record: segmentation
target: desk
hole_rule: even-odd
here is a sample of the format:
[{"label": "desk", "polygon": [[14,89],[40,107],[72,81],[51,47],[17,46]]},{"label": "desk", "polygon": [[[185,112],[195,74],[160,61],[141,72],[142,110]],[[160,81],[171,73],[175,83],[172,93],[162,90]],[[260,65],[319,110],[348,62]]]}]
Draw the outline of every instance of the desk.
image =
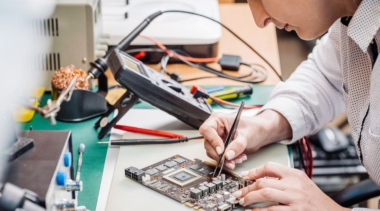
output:
[{"label": "desk", "polygon": [[[91,210],[95,210],[97,206],[97,199],[105,196],[107,197],[108,192],[99,194],[103,172],[109,172],[109,169],[104,169],[104,165],[108,148],[107,145],[101,145],[97,144],[97,131],[92,127],[98,119],[96,118],[86,121],[78,123],[72,123],[58,122],[56,126],[49,126],[49,119],[44,119],[36,114],[31,122],[22,125],[21,129],[28,130],[30,125],[36,130],[71,130],[73,135],[73,148],[75,152],[78,148],[80,143],[86,144],[86,150],[83,159],[83,163],[81,177],[84,182],[84,190],[78,194],[79,205],[84,205]],[[256,27],[247,4],[224,4],[220,6],[220,12],[222,21],[248,42],[268,59],[277,70],[280,70],[277,44],[274,25],[270,26],[265,29],[259,29]],[[244,61],[264,64],[257,56],[227,33],[223,31],[222,39],[219,44],[220,48],[219,54],[225,53],[240,54]],[[273,86],[261,86],[263,87],[254,86],[255,92],[251,98],[247,99],[247,104],[261,104],[267,101],[268,95]],[[184,78],[196,76],[205,75],[206,73],[193,69],[184,65],[170,65],[170,70],[182,73]],[[214,79],[210,80],[200,80],[195,82],[201,85],[216,85],[220,84],[227,85],[237,85],[238,83],[223,79]],[[179,123],[174,120],[164,126],[155,125],[151,122],[144,126],[154,129],[178,129],[174,127],[184,123]],[[273,85],[279,81],[274,74],[269,74],[269,78],[264,84]],[[45,95],[41,105],[45,104],[50,95]],[[74,158],[75,170],[78,157],[77,153],[74,153]],[[106,141],[110,138],[107,136],[100,141]],[[112,79],[110,81],[112,85]]]},{"label": "desk", "polygon": [[[263,29],[258,28],[255,23],[248,5],[243,3],[239,4],[219,4],[220,10],[221,22],[233,30],[237,34],[255,48],[262,56],[268,60],[277,71],[281,74],[279,55],[276,35],[275,26],[272,24]],[[274,85],[280,82],[278,78],[265,62],[227,31],[223,28],[222,33],[222,37],[219,43],[218,57],[220,58],[223,54],[227,54],[240,55],[243,61],[250,63],[257,63],[266,67],[269,72],[268,79],[263,83],[266,84]],[[183,64],[172,64],[167,66],[169,71],[180,73],[184,80],[185,79],[213,75],[211,74]],[[205,79],[187,82],[183,85],[246,85],[243,83],[220,78],[215,79]],[[109,83],[113,85],[117,84],[111,72],[108,70],[106,74],[109,79]],[[249,74],[250,68],[243,66],[242,65],[238,74]],[[219,64],[215,63],[208,66],[220,70]],[[159,69],[158,65],[150,65],[150,67],[157,70]]]},{"label": "desk", "polygon": [[[106,211],[120,210],[121,206],[124,210],[143,211],[147,210],[164,211],[168,210],[185,211],[194,210],[159,193],[141,185],[129,179],[125,178],[124,173],[124,169],[131,166],[142,168],[153,164],[157,162],[171,157],[177,154],[193,160],[195,158],[206,161],[210,161],[205,152],[202,141],[196,140],[180,144],[152,145],[141,145],[120,147],[111,186],[108,197]],[[242,171],[261,166],[264,163],[270,161],[282,164],[290,167],[292,163],[287,153],[287,146],[279,144],[275,144],[264,148],[255,153],[248,155],[248,160],[242,164],[238,164],[234,172],[238,174]],[[185,131],[173,131],[180,134],[184,134],[188,136],[195,136],[199,135],[199,131],[190,130]],[[140,135],[128,133],[129,138],[144,138]],[[235,211],[241,211],[245,210],[243,207]]]}]

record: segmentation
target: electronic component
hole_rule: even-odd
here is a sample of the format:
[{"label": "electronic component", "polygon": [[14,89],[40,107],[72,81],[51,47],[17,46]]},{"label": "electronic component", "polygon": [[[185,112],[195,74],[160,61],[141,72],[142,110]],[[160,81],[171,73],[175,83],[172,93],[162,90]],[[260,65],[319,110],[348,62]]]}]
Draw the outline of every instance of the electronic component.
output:
[{"label": "electronic component", "polygon": [[218,204],[222,204],[224,200],[224,197],[222,195],[218,194],[216,195],[217,201]]},{"label": "electronic component", "polygon": [[221,180],[224,181],[225,181],[226,177],[225,174],[221,174]]},{"label": "electronic component", "polygon": [[158,167],[154,168],[160,171],[164,171],[168,169],[168,168],[162,165],[160,166],[156,166]]},{"label": "electronic component", "polygon": [[192,189],[194,190],[190,191],[190,194],[191,198],[196,199],[200,199],[202,195],[202,191],[198,189]]},{"label": "electronic component", "polygon": [[[210,173],[212,174],[214,165],[197,159],[193,161],[178,155],[163,160],[141,169],[130,167],[126,169],[125,176],[147,187],[198,211],[218,211],[216,210],[230,211],[236,208],[240,207],[239,200],[232,196],[231,192],[238,190],[238,185],[245,182],[237,175],[229,171],[223,170],[223,174],[219,177],[215,177],[215,180],[207,175]],[[168,162],[176,163],[176,165],[164,171],[157,170],[158,167],[166,167]],[[139,172],[143,173],[142,180],[138,179]],[[204,174],[198,172],[203,168]],[[225,181],[222,181],[223,177]]]},{"label": "electronic component", "polygon": [[145,176],[145,172],[141,170],[134,167],[130,167],[125,169],[125,175],[128,177],[140,182],[142,181],[142,177]]},{"label": "electronic component", "polygon": [[209,188],[204,186],[200,186],[198,189],[202,191],[202,196],[207,196],[209,192]]},{"label": "electronic component", "polygon": [[175,159],[174,160],[174,161],[180,164],[181,164],[187,161],[182,158],[177,158]]},{"label": "electronic component", "polygon": [[235,71],[239,70],[239,68],[241,64],[241,58],[240,56],[232,55],[223,54],[222,57],[218,62],[223,70],[235,70]]},{"label": "electronic component", "polygon": [[150,169],[146,171],[146,174],[151,175],[153,175],[157,173],[159,171],[155,169]]},{"label": "electronic component", "polygon": [[216,188],[216,190],[218,190],[222,189],[223,185],[223,182],[219,180],[214,180],[216,181],[211,182],[215,184]]},{"label": "electronic component", "polygon": [[228,192],[224,192],[223,195],[224,195],[224,199],[227,200],[230,198],[231,194]]},{"label": "electronic component", "polygon": [[227,204],[224,204],[220,205],[217,209],[217,211],[225,211],[231,209],[231,206]]},{"label": "electronic component", "polygon": [[182,187],[189,184],[202,178],[201,176],[190,171],[186,169],[180,168],[182,169],[178,169],[178,170],[164,176],[163,178],[169,181]]},{"label": "electronic component", "polygon": [[[194,98],[189,89],[175,81],[166,77],[145,65],[140,61],[121,51],[120,48],[124,48],[131,40],[128,39],[117,48],[109,53],[107,63],[116,79],[120,84],[128,90],[118,101],[114,106],[109,109],[95,125],[96,128],[102,127],[97,138],[103,138],[116,123],[140,98],[184,122],[198,129],[212,112],[212,108],[204,98]],[[109,122],[108,115],[116,109],[118,109],[118,114]],[[123,104],[123,101],[128,98],[130,99],[127,104]],[[103,57],[103,60],[99,59],[95,63],[105,62]],[[93,70],[98,73],[99,71],[95,66]],[[107,66],[105,63],[103,66]],[[101,122],[106,124],[100,124]]]},{"label": "electronic component", "polygon": [[195,171],[199,170],[200,169],[202,168],[198,165],[194,165],[189,168]]},{"label": "electronic component", "polygon": [[207,183],[205,186],[209,188],[210,192],[210,193],[214,193],[216,189],[216,185],[212,183]]},{"label": "electronic component", "polygon": [[178,164],[176,164],[176,163],[172,161],[169,161],[164,164],[164,165],[168,167],[169,168],[173,167]]}]

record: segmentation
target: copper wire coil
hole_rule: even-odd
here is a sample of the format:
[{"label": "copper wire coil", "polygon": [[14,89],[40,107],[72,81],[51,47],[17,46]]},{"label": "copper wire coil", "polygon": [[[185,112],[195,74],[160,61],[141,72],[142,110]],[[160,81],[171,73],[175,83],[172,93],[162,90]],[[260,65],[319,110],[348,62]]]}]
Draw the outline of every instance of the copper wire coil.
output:
[{"label": "copper wire coil", "polygon": [[87,79],[87,74],[84,70],[75,68],[74,64],[69,66],[63,67],[62,67],[57,71],[55,73],[52,78],[52,86],[56,89],[64,90],[70,83],[72,79],[76,76],[77,77],[77,81],[75,85],[75,89],[83,89],[88,90],[89,88],[89,83]]}]

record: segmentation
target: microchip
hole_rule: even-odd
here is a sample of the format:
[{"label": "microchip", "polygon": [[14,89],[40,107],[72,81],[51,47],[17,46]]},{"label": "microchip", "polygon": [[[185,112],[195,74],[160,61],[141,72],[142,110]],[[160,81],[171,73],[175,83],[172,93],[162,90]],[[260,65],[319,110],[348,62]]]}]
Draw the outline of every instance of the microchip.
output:
[{"label": "microchip", "polygon": [[165,171],[167,168],[168,170],[168,168],[162,165],[158,166],[154,169],[160,170],[158,171]]},{"label": "microchip", "polygon": [[189,168],[191,169],[195,171],[196,171],[201,168],[199,165],[194,165]]},{"label": "microchip", "polygon": [[180,168],[182,169],[178,169],[175,171],[165,175],[163,178],[173,183],[182,187],[183,187],[202,178],[203,177],[185,168]]},{"label": "microchip", "polygon": [[155,169],[150,169],[145,172],[145,173],[149,175],[153,175],[157,173],[158,171]]},{"label": "microchip", "polygon": [[174,165],[178,165],[176,163],[172,161],[169,161],[164,164],[164,165],[170,168],[176,166]]},{"label": "microchip", "polygon": [[185,161],[186,163],[186,160],[182,158],[177,158],[175,159],[174,160],[174,161],[180,164],[184,163]]},{"label": "microchip", "polygon": [[184,172],[181,172],[177,174],[172,177],[174,178],[182,182],[183,182],[190,179],[194,177],[195,176],[193,176],[189,174]]}]

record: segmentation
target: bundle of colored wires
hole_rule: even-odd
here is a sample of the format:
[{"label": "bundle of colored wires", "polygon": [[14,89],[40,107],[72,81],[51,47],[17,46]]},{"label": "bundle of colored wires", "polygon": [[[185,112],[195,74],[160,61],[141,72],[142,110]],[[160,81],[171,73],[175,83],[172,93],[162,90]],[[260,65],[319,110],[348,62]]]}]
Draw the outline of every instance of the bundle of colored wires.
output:
[{"label": "bundle of colored wires", "polygon": [[167,74],[173,79],[174,74],[167,70],[166,66],[170,58],[174,58],[179,60],[184,63],[192,67],[193,67],[213,74],[217,76],[207,76],[188,79],[184,80],[175,78],[175,80],[181,83],[184,82],[202,79],[209,78],[214,78],[219,77],[241,82],[248,83],[260,83],[266,80],[268,76],[268,71],[264,66],[257,64],[250,64],[245,62],[241,62],[241,64],[250,67],[251,69],[250,73],[240,76],[236,76],[228,75],[221,71],[218,71],[207,66],[203,63],[211,62],[215,62],[217,59],[217,57],[209,58],[196,58],[179,54],[179,53],[174,50],[170,50],[164,45],[153,38],[142,35],[139,36],[149,40],[159,47],[162,51],[168,54],[161,59],[161,72],[165,72]]}]

